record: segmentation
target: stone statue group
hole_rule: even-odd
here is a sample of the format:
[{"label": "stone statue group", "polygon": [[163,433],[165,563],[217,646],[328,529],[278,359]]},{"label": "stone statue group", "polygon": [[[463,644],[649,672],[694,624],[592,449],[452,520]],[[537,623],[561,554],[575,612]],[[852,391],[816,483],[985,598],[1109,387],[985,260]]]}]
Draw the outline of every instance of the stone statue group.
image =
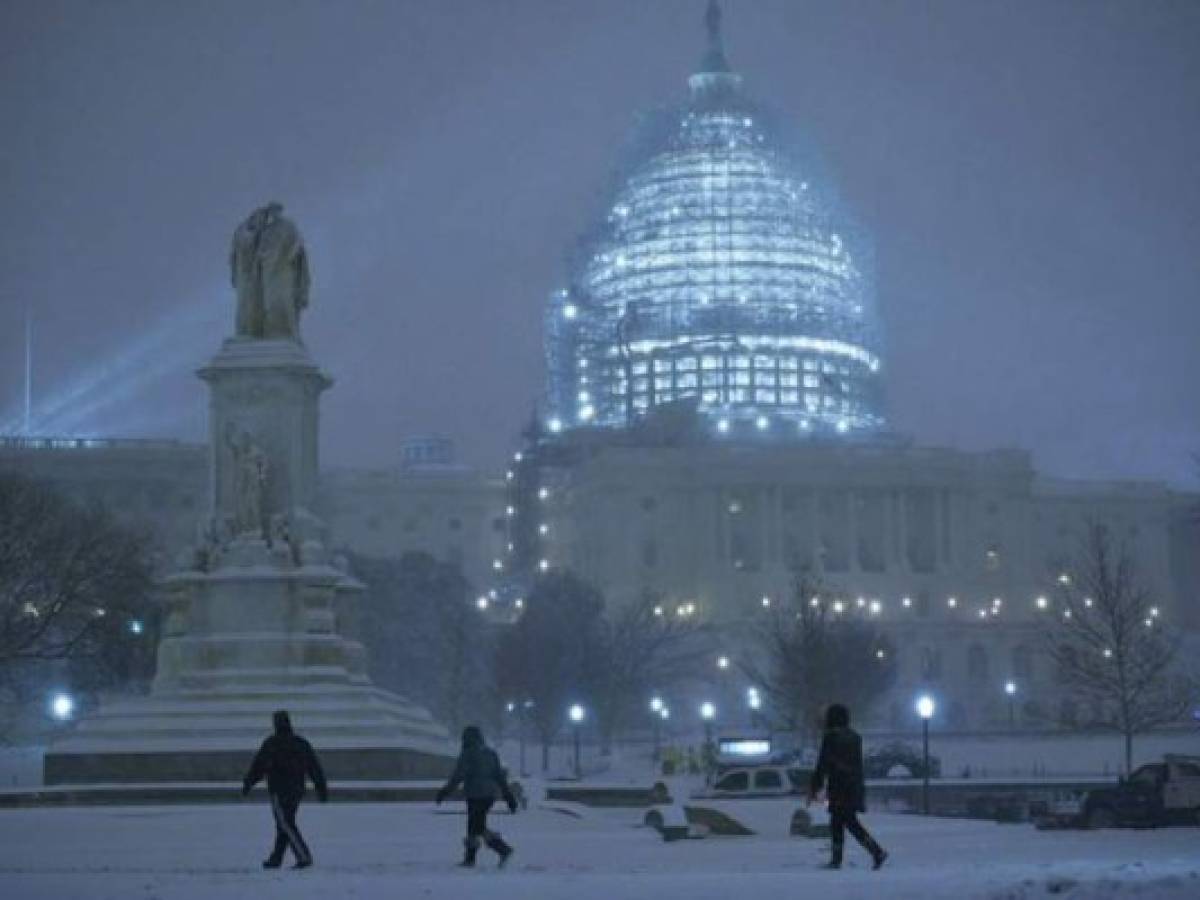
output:
[{"label": "stone statue group", "polygon": [[238,226],[233,235],[230,258],[232,284],[237,294],[236,333],[239,337],[258,339],[299,339],[299,320],[301,312],[308,306],[310,278],[306,252],[299,230],[293,222],[282,215],[282,204],[273,202],[255,210]]},{"label": "stone statue group", "polygon": [[[235,325],[237,338],[256,340],[299,340],[300,313],[308,306],[310,279],[306,250],[297,226],[282,214],[283,206],[275,201],[254,210],[234,231],[230,254],[231,279],[237,298]],[[270,540],[286,537],[287,523],[269,513],[267,499],[269,468],[268,455],[249,429],[229,425],[224,436],[224,449],[230,461],[234,507],[227,521],[211,526],[206,544],[211,553],[228,540],[216,532],[228,532],[228,537],[252,537]]]}]

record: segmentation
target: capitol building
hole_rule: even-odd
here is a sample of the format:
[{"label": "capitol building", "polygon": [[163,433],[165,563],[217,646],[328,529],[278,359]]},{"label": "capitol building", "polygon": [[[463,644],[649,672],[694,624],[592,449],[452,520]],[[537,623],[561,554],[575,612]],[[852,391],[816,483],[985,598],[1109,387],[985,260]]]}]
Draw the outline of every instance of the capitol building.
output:
[{"label": "capitol building", "polygon": [[[1128,548],[1165,621],[1200,631],[1200,498],[1152,481],[1073,481],[1042,476],[1022,450],[974,452],[925,445],[890,428],[886,400],[888,365],[876,294],[871,240],[846,207],[821,156],[754,99],[727,57],[715,4],[707,19],[707,47],[679,102],[647,120],[635,136],[598,214],[570,249],[566,278],[545,304],[545,393],[515,455],[491,474],[457,465],[451,445],[437,438],[413,439],[387,471],[325,470],[320,499],[336,545],[378,557],[420,550],[459,564],[499,622],[519,614],[520,595],[541,572],[567,568],[596,585],[613,604],[656,593],[668,613],[695,616],[726,629],[736,654],[736,634],[765,608],[791,595],[797,571],[809,570],[844,599],[844,614],[868,617],[886,631],[896,649],[897,682],[865,724],[880,733],[908,728],[915,691],[937,689],[949,731],[986,732],[1009,724],[1008,680],[1018,685],[1017,722],[1028,727],[1085,726],[1094,714],[1060,695],[1039,637],[1056,579],[1067,573],[1090,524],[1102,524]],[[167,554],[186,548],[206,498],[207,447],[165,442],[53,440],[0,438],[0,467],[54,480],[79,496],[107,501],[127,516],[155,523]]]},{"label": "capitol building", "polygon": [[600,213],[570,250],[567,282],[551,296],[545,311],[546,379],[544,411],[506,473],[510,542],[495,567],[519,587],[546,568],[567,567],[600,587],[610,602],[629,602],[649,592],[665,598],[665,611],[723,624],[735,655],[740,628],[795,590],[796,572],[808,571],[840,598],[833,612],[875,620],[893,639],[899,676],[892,696],[874,711],[874,727],[901,730],[912,723],[911,699],[918,690],[935,689],[943,699],[947,726],[960,731],[994,729],[1011,715],[1003,686],[1012,681],[1021,697],[1015,717],[1030,725],[1085,725],[1093,713],[1058,695],[1039,635],[1057,579],[1066,577],[1090,524],[1100,524],[1130,550],[1163,615],[1188,628],[1200,627],[1197,500],[1159,484],[1068,481],[1042,477],[1019,449],[976,453],[920,445],[890,428],[885,404],[887,363],[877,307],[870,242],[847,209],[821,157],[750,96],[725,55],[717,5],[707,15],[707,48],[682,100],[651,117],[635,134]]}]

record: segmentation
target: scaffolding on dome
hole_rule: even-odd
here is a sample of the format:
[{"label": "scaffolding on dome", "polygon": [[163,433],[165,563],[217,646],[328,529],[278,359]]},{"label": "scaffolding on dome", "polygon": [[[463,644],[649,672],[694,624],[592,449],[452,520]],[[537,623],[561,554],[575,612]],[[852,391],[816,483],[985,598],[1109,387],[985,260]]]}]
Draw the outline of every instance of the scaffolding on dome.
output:
[{"label": "scaffolding on dome", "polygon": [[629,426],[658,406],[682,401],[692,403],[722,431],[743,428],[775,431],[787,425],[796,434],[875,432],[883,428],[881,336],[876,315],[870,242],[853,226],[816,161],[801,162],[765,112],[743,95],[739,76],[727,69],[714,3],[709,10],[709,46],[700,71],[689,78],[689,101],[650,117],[635,137],[597,225],[580,240],[571,261],[567,287],[551,296],[546,317],[547,419],[550,429]]}]

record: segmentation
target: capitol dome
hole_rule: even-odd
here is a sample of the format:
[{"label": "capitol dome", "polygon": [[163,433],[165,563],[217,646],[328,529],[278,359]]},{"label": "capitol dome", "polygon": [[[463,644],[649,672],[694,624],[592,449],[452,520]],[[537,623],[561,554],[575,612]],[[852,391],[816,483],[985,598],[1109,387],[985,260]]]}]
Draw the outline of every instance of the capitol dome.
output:
[{"label": "capitol dome", "polygon": [[687,101],[650,117],[637,134],[597,222],[580,240],[571,257],[567,286],[552,296],[547,311],[547,423],[551,431],[578,428],[625,428],[662,404],[693,403],[718,434],[859,434],[884,428],[880,343],[869,244],[854,228],[814,153],[804,154],[743,91],[741,77],[729,68],[722,45],[719,8],[711,1],[707,13],[708,46],[699,71],[691,76]]}]

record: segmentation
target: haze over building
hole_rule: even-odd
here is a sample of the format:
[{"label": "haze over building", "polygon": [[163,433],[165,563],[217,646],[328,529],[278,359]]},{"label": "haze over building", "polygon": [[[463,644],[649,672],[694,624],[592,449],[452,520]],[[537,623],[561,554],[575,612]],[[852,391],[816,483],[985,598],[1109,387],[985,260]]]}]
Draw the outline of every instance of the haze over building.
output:
[{"label": "haze over building", "polygon": [[[1019,683],[1023,723],[1084,724],[1095,711],[1074,708],[1058,693],[1048,661],[1039,655],[1040,601],[1068,565],[1089,522],[1102,522],[1130,546],[1167,620],[1200,627],[1200,569],[1194,497],[1155,482],[1082,482],[1042,477],[1024,450],[968,451],[922,445],[889,429],[886,407],[887,356],[877,308],[871,240],[844,206],[820,150],[753,98],[779,89],[743,84],[726,55],[717,16],[710,12],[701,60],[680,101],[652,116],[635,134],[598,216],[570,249],[568,277],[545,308],[545,397],[504,478],[459,468],[446,442],[425,439],[396,452],[397,465],[377,471],[322,472],[321,503],[338,545],[377,556],[420,550],[460,564],[500,618],[518,615],[521,596],[539,574],[558,569],[576,570],[616,604],[654,593],[668,614],[698,616],[723,625],[732,647],[757,612],[790,594],[797,571],[808,569],[846,598],[837,614],[870,616],[886,628],[899,649],[897,685],[871,726],[902,729],[916,688],[940,690],[952,729],[985,730],[1007,721],[1003,680]],[[164,536],[190,535],[202,491],[203,447],[92,442],[58,444],[16,439],[0,445],[0,464],[51,478],[138,516],[169,523]],[[942,386],[929,384],[930,403]]]},{"label": "haze over building", "polygon": [[752,99],[725,57],[719,7],[710,5],[706,21],[708,45],[683,102],[650,115],[634,136],[600,220],[585,232],[573,254],[569,285],[553,296],[546,315],[548,428],[628,426],[657,406],[689,400],[720,430],[775,429],[790,434],[872,432],[884,427],[881,344],[869,244],[842,207],[836,187],[816,152],[801,153],[801,141],[787,138],[788,128]]},{"label": "haze over building", "polygon": [[807,572],[825,586],[833,613],[878,621],[898,646],[897,684],[870,721],[875,728],[904,729],[915,690],[937,689],[946,700],[948,725],[957,730],[987,730],[1005,721],[1004,679],[1021,685],[1022,723],[1072,726],[1100,720],[1103,710],[1081,710],[1057,689],[1039,638],[1040,620],[1054,613],[1047,596],[1075,562],[1090,524],[1103,523],[1130,550],[1168,618],[1199,627],[1196,498],[1147,482],[1086,482],[1042,477],[1025,450],[974,452],[921,445],[888,429],[884,401],[886,370],[868,239],[844,209],[820,153],[757,103],[727,60],[716,3],[708,4],[707,48],[681,102],[649,117],[636,132],[598,220],[571,249],[568,286],[552,295],[546,312],[546,410],[529,428],[507,474],[508,550],[494,561],[498,607],[518,616],[520,597],[540,574],[560,567],[582,574],[616,604],[654,595],[663,613],[720,623],[728,647],[736,649],[763,608],[792,597],[798,573]]}]

